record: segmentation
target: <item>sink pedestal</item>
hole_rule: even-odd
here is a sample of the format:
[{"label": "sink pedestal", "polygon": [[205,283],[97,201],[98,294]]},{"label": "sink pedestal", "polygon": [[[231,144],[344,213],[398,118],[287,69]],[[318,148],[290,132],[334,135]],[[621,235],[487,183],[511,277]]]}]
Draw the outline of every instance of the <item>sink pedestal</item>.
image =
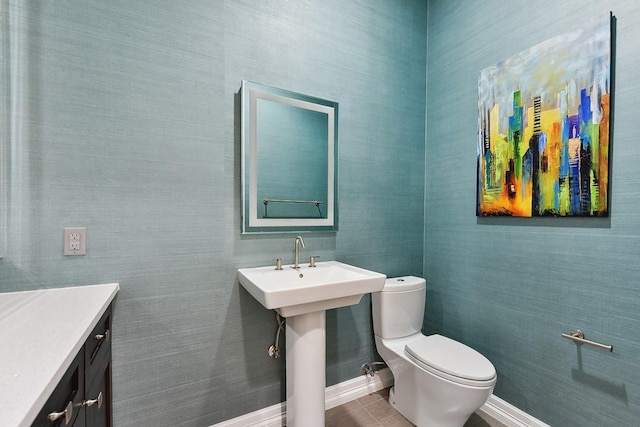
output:
[{"label": "sink pedestal", "polygon": [[326,311],[317,311],[286,318],[286,413],[287,427],[325,427],[325,403],[326,339]]}]

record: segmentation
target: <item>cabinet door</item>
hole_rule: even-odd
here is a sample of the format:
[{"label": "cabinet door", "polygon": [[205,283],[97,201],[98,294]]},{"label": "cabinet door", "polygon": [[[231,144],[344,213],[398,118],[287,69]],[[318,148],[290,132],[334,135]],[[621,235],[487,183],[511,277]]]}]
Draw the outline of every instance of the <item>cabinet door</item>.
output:
[{"label": "cabinet door", "polygon": [[107,364],[99,377],[95,379],[92,386],[87,393],[87,403],[84,408],[86,415],[86,427],[112,427],[111,414],[110,381],[111,379],[110,364]]},{"label": "cabinet door", "polygon": [[93,381],[101,376],[105,365],[111,358],[111,306],[105,312],[88,338],[85,345],[85,368],[87,372],[86,385],[87,390],[91,386]]},{"label": "cabinet door", "polygon": [[74,360],[54,391],[33,423],[31,427],[51,427],[72,426],[82,408],[84,397],[84,387],[85,383],[84,372],[84,353],[82,350]]},{"label": "cabinet door", "polygon": [[87,427],[112,427],[111,413],[111,307],[109,307],[87,340],[85,346],[85,380],[86,398],[85,402],[86,422]]},{"label": "cabinet door", "polygon": [[85,410],[84,406],[79,410],[74,425],[73,423],[73,427],[88,427],[89,425],[85,423]]}]

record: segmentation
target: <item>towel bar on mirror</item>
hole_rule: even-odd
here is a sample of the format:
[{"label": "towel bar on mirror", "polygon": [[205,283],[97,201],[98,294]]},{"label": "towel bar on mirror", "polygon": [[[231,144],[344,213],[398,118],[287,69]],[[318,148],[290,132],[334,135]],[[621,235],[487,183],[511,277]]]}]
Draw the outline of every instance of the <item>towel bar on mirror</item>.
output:
[{"label": "towel bar on mirror", "polygon": [[264,210],[264,218],[269,217],[267,209],[269,203],[283,203],[306,204],[311,204],[315,205],[318,211],[320,219],[322,216],[322,212],[320,206],[323,202],[316,200],[304,200],[282,199],[275,199],[263,198]]},{"label": "towel bar on mirror", "polygon": [[569,334],[561,333],[562,337],[570,339],[576,342],[576,343],[592,345],[598,348],[603,349],[612,353],[613,347],[612,345],[607,345],[593,341],[585,339],[584,334],[579,328],[575,330],[571,330]]}]

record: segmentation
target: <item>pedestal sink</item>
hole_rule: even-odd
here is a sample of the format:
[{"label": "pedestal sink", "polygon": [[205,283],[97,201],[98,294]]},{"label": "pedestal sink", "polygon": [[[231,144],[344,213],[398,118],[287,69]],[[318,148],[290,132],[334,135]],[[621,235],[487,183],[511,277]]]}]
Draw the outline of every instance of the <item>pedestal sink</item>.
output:
[{"label": "pedestal sink", "polygon": [[282,270],[276,270],[274,266],[238,269],[237,277],[242,286],[266,308],[275,310],[286,319],[286,389],[287,395],[286,414],[288,427],[324,427],[325,397],[326,343],[325,330],[325,310],[357,304],[365,293],[381,291],[387,276],[336,261],[318,262],[314,268],[306,266],[295,269],[291,266],[283,266]]}]

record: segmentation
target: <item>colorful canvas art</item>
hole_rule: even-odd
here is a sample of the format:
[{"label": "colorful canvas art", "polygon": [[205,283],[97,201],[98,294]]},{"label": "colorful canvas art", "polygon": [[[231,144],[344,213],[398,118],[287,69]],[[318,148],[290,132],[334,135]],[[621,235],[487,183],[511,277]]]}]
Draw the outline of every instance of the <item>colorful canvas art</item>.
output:
[{"label": "colorful canvas art", "polygon": [[607,13],[596,20],[579,28],[548,40],[480,72],[478,85],[479,101],[477,164],[477,216],[503,215],[527,217],[536,216],[608,216],[610,90],[611,62],[611,14]]}]

